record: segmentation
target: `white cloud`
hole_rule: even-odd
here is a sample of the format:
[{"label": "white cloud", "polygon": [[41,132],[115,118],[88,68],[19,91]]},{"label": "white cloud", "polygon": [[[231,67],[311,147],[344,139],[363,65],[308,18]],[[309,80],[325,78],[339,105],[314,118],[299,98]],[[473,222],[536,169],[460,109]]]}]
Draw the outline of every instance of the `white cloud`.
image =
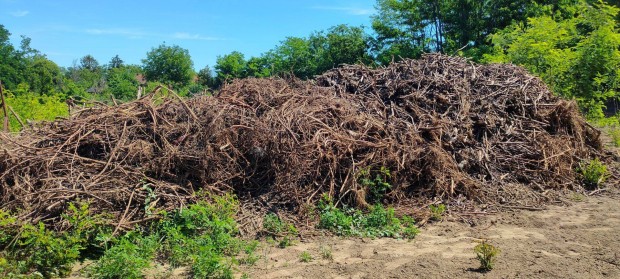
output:
[{"label": "white cloud", "polygon": [[29,11],[25,10],[20,10],[18,11],[14,11],[10,13],[12,16],[17,17],[23,17],[29,14]]},{"label": "white cloud", "polygon": [[312,9],[322,10],[341,11],[351,15],[368,15],[372,14],[375,10],[373,9],[364,8],[350,7],[330,6],[316,6]]},{"label": "white cloud", "polygon": [[203,36],[199,34],[192,34],[185,32],[177,32],[172,35],[172,37],[176,39],[193,40],[207,40],[211,41],[222,40],[221,38],[205,36]]},{"label": "white cloud", "polygon": [[134,29],[120,28],[105,28],[101,29],[85,29],[86,33],[96,35],[117,35],[124,36],[132,38],[135,38],[144,36],[148,35],[148,34],[139,30]]}]

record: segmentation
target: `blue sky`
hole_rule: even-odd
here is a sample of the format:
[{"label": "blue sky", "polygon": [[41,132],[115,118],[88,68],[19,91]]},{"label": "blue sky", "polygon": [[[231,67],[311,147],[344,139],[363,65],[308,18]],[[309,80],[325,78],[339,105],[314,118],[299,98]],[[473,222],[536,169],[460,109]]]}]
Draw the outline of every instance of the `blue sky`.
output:
[{"label": "blue sky", "polygon": [[31,46],[39,50],[61,66],[68,67],[86,54],[91,54],[102,64],[108,63],[113,56],[118,54],[126,63],[139,64],[149,50],[164,42],[168,45],[178,45],[189,50],[197,70],[207,65],[214,66],[217,55],[224,55],[236,50],[244,53],[247,57],[260,55],[272,48],[288,36],[308,36],[312,31],[323,30],[338,24],[363,25],[370,31],[370,17],[374,12],[375,0],[353,1],[349,0],[277,1],[227,0],[181,1],[154,0],[150,1],[112,0],[91,1],[45,0],[0,0],[0,23],[12,33],[12,43],[19,47],[20,34],[32,38]]}]

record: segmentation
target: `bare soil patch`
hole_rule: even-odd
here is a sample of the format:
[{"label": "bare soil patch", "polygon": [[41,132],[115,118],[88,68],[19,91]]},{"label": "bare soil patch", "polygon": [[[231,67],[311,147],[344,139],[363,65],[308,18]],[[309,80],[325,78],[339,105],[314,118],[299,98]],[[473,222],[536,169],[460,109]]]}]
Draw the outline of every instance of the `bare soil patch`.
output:
[{"label": "bare soil patch", "polygon": [[[544,211],[524,211],[504,212],[479,218],[473,227],[464,222],[444,221],[424,227],[420,235],[412,241],[389,239],[345,239],[333,237],[314,238],[285,249],[265,248],[266,260],[260,260],[255,267],[244,270],[253,278],[620,278],[620,195],[616,194],[588,197],[569,206],[550,206]],[[487,239],[501,250],[495,269],[487,273],[477,272],[479,265],[472,249],[481,239]],[[309,263],[300,263],[299,256],[302,251],[309,251],[316,259]],[[333,260],[321,259],[321,251],[325,246],[332,250]]]}]

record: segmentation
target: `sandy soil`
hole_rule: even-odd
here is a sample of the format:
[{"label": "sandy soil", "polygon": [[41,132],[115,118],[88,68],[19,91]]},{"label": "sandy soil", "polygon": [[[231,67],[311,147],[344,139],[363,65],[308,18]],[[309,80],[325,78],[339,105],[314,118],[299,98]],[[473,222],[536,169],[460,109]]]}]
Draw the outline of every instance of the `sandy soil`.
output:
[{"label": "sandy soil", "polygon": [[[241,272],[247,273],[252,278],[620,278],[620,195],[615,193],[602,196],[583,197],[583,201],[575,201],[571,206],[549,206],[544,211],[517,211],[482,216],[473,226],[462,222],[439,222],[422,228],[421,233],[412,241],[389,239],[345,239],[334,237],[325,237],[307,240],[285,249],[265,246],[262,251],[264,257],[254,267],[242,267]],[[477,272],[479,265],[472,248],[482,239],[486,239],[501,250],[495,269],[487,273]],[[299,255],[306,250],[315,258],[310,263],[301,263]],[[323,259],[321,251],[331,251],[332,260]]]}]

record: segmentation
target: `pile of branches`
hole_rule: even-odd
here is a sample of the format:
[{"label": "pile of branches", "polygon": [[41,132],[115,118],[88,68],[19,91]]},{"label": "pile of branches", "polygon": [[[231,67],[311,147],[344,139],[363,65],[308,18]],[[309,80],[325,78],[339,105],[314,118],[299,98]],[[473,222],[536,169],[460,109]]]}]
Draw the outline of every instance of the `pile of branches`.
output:
[{"label": "pile of branches", "polygon": [[0,208],[21,213],[20,219],[53,222],[63,213],[69,202],[89,202],[93,210],[110,214],[121,229],[150,219],[157,210],[179,208],[195,199],[197,191],[219,194],[233,192],[243,200],[300,213],[304,204],[316,202],[322,195],[328,195],[335,201],[362,207],[368,206],[373,188],[359,180],[365,175],[371,179],[387,168],[391,174],[381,176],[392,186],[379,197],[381,202],[395,204],[414,204],[419,200],[460,198],[483,203],[497,201],[497,189],[514,185],[533,191],[572,188],[577,177],[575,170],[580,161],[597,156],[601,148],[598,131],[585,122],[575,103],[554,97],[544,84],[521,68],[511,65],[479,65],[462,58],[431,54],[416,60],[405,60],[376,70],[359,65],[348,65],[328,72],[310,81],[271,79],[243,79],[226,86],[214,96],[199,96],[184,100],[178,98],[158,99],[154,93],[136,101],[114,106],[96,106],[73,113],[70,119],[47,123],[17,135],[2,135],[0,155]]}]

